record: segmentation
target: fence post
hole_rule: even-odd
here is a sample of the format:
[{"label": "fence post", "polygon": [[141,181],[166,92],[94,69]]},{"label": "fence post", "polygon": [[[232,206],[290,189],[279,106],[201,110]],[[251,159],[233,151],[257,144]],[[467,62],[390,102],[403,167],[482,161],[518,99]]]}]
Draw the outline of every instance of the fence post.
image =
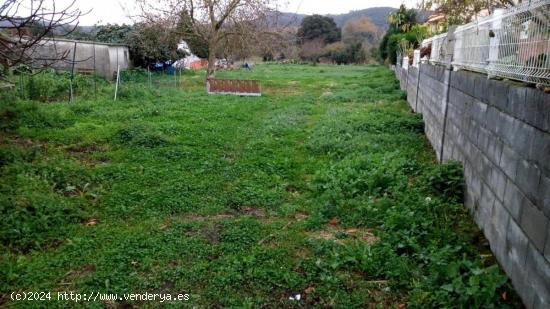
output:
[{"label": "fence post", "polygon": [[408,95],[408,85],[410,72],[409,69],[409,58],[407,57],[403,58],[406,59],[406,71],[407,69],[406,74],[406,80],[405,87],[405,91]]},{"label": "fence post", "polygon": [[118,65],[117,68],[117,76],[115,90],[114,101],[116,101],[117,97],[118,88],[120,79],[120,65]]},{"label": "fence post", "polygon": [[97,99],[97,89],[96,74],[96,51],[95,40],[93,43],[93,73],[94,91],[94,99]]},{"label": "fence post", "polygon": [[454,42],[456,26],[454,26],[449,28],[446,39],[447,40],[447,44],[445,52],[445,64],[446,74],[445,81],[447,82],[446,87],[446,91],[444,104],[443,109],[443,123],[440,154],[439,157],[439,161],[443,163],[444,147],[445,143],[446,131],[448,112],[448,106],[450,97],[450,93],[452,74],[452,65],[454,53]]},{"label": "fence post", "polygon": [[493,14],[494,17],[492,22],[490,31],[494,34],[489,38],[489,53],[487,61],[487,67],[486,71],[489,79],[495,76],[493,68],[494,63],[498,62],[499,56],[500,32],[502,25],[502,20],[501,15],[503,15],[504,11],[503,9],[496,9]]},{"label": "fence post", "polygon": [[20,73],[19,76],[19,88],[18,86],[20,95],[22,98],[25,98],[25,94],[23,85],[24,81],[23,78],[23,74]]},{"label": "fence post", "polygon": [[74,91],[73,89],[74,75],[75,61],[77,44],[75,41],[74,44],[72,59],[71,75],[70,82],[70,103],[74,102]]},{"label": "fence post", "polygon": [[421,72],[421,67],[422,63],[420,61],[418,64],[418,68],[417,85],[416,89],[415,106],[415,112],[419,113],[418,112],[418,103],[419,91],[419,87]]},{"label": "fence post", "polygon": [[149,66],[147,67],[148,73],[149,87],[152,88],[152,85],[151,74]]},{"label": "fence post", "polygon": [[420,62],[420,50],[414,50],[413,55],[413,66],[418,67],[418,66]]}]

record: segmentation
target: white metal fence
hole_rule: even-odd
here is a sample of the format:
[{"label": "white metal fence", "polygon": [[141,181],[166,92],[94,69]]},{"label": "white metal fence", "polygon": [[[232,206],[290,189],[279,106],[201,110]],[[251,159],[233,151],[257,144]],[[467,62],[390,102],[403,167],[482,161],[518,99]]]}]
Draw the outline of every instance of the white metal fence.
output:
[{"label": "white metal fence", "polygon": [[[454,68],[465,69],[485,73],[491,76],[496,76],[533,83],[538,83],[550,85],[550,0],[530,0],[508,9],[498,9],[490,16],[482,18],[474,22],[460,26],[450,33],[446,33],[424,40],[422,46],[432,45],[429,61],[435,64],[452,64]],[[453,57],[446,57],[447,47],[450,43],[454,44],[451,52]]]},{"label": "white metal fence", "polygon": [[429,39],[432,46],[430,58],[430,62],[437,64],[444,64],[445,62],[445,52],[447,44],[447,33],[442,33],[444,34],[437,35]]}]

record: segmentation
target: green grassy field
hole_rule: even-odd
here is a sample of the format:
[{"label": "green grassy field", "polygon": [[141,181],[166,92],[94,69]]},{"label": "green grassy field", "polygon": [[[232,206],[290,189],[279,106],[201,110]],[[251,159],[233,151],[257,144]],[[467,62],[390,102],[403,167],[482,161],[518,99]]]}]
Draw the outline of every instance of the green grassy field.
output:
[{"label": "green grassy field", "polygon": [[[202,85],[203,75],[186,73],[182,88],[150,89],[145,85],[123,84],[119,102],[108,99],[80,99],[74,104],[63,102],[2,101],[0,108],[1,134],[0,157],[0,307],[41,307],[46,303],[9,300],[13,291],[76,291],[82,293],[189,293],[189,301],[162,303],[166,307],[400,307],[517,307],[519,302],[462,204],[463,182],[459,163],[438,165],[423,133],[423,119],[410,112],[393,74],[384,66],[260,65],[253,71],[218,72],[219,77],[258,79],[262,81],[263,97],[207,96]],[[85,307],[159,307],[159,302],[126,301],[80,302]],[[73,303],[52,301],[47,306],[69,306]]]}]

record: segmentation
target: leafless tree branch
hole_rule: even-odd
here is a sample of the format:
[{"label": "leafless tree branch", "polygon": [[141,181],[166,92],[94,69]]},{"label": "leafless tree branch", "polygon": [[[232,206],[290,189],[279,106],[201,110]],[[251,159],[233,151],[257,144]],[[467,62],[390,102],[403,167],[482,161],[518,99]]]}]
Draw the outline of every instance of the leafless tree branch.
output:
[{"label": "leafless tree branch", "polygon": [[[61,37],[71,34],[78,26],[78,21],[81,16],[88,14],[75,7],[75,0],[62,8],[58,8],[54,0],[6,0],[0,7],[0,67],[1,65],[0,77],[5,79],[12,67],[24,64],[32,67],[34,66],[47,67],[57,61],[65,60],[70,52],[67,51],[58,51],[55,45],[55,37]],[[50,46],[55,52],[46,54],[40,52],[41,47]]]},{"label": "leafless tree branch", "polygon": [[263,34],[262,27],[267,21],[267,13],[273,12],[272,5],[275,1],[271,0],[162,0],[154,2],[150,0],[138,0],[138,5],[141,10],[141,17],[143,21],[152,21],[165,20],[175,27],[184,10],[189,17],[193,32],[203,37],[208,44],[209,50],[207,78],[214,77],[216,54],[223,53],[226,48],[239,41],[237,45],[248,45],[253,46],[256,37]]}]

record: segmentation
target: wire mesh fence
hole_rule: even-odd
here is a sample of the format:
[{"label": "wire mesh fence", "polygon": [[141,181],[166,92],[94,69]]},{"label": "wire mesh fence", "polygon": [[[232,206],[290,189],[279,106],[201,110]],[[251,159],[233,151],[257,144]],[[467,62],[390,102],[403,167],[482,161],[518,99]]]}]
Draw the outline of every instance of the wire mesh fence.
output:
[{"label": "wire mesh fence", "polygon": [[187,79],[199,76],[197,71],[183,69],[170,67],[168,70],[155,70],[139,68],[121,71],[120,72],[120,76],[117,76],[116,80],[114,97],[116,101],[119,91],[125,92],[123,91],[137,87],[149,89],[172,88],[185,88]]},{"label": "wire mesh fence", "polygon": [[[450,32],[435,36],[423,41],[422,48],[431,45],[430,63],[439,64],[452,64],[454,68],[470,70],[487,74],[531,83],[550,84],[550,0],[530,0],[508,9],[498,9],[491,15],[465,25],[459,26]],[[446,56],[447,46],[452,40],[452,58]]]},{"label": "wire mesh fence", "polygon": [[0,88],[0,99],[9,100],[19,99],[46,102],[76,102],[86,100],[109,100],[122,99],[129,97],[136,97],[135,93],[142,93],[146,91],[162,92],[166,89],[187,89],[204,83],[204,71],[176,69],[172,70],[149,70],[140,68],[121,70],[119,74],[115,73],[114,80],[110,81],[99,74],[78,72],[74,74],[70,71],[59,69],[34,69],[26,67],[21,67],[16,69],[10,78],[10,83]]},{"label": "wire mesh fence", "polygon": [[430,42],[432,45],[432,49],[430,58],[430,62],[436,64],[444,64],[446,61],[445,57],[445,53],[447,41],[447,33],[443,33],[443,34],[438,35],[431,38]]},{"label": "wire mesh fence", "polygon": [[506,77],[513,79],[517,79],[529,82],[550,84],[550,0],[543,1],[530,1],[503,13],[501,20],[494,20],[493,25],[494,37],[489,48],[489,64],[486,71],[490,75]]},{"label": "wire mesh fence", "polygon": [[458,68],[463,68],[483,73],[486,73],[486,68],[489,63],[490,38],[491,22],[479,21],[481,22],[463,25],[458,27],[454,33],[456,39],[455,42],[453,58],[453,65]]},{"label": "wire mesh fence", "polygon": [[195,72],[187,72],[173,63],[156,63],[148,69],[130,68],[130,63],[128,47],[123,45],[95,42],[60,39],[47,39],[36,48],[35,53],[38,59],[51,59],[47,61],[35,61],[28,65],[20,65],[12,69],[10,74],[0,84],[0,97],[7,99],[20,99],[47,102],[62,101],[74,102],[78,100],[97,99],[114,100],[121,92],[123,98],[130,91],[134,91],[138,89],[179,88],[184,87],[185,76],[195,75]]},{"label": "wire mesh fence", "polygon": [[30,100],[45,102],[62,101],[75,102],[77,97],[81,99],[91,99],[101,97],[106,91],[109,86],[109,82],[102,77],[94,74],[89,74],[85,75],[72,73],[64,70],[46,69],[38,70],[23,66],[17,68],[9,78],[9,86],[1,90],[3,98]]}]

